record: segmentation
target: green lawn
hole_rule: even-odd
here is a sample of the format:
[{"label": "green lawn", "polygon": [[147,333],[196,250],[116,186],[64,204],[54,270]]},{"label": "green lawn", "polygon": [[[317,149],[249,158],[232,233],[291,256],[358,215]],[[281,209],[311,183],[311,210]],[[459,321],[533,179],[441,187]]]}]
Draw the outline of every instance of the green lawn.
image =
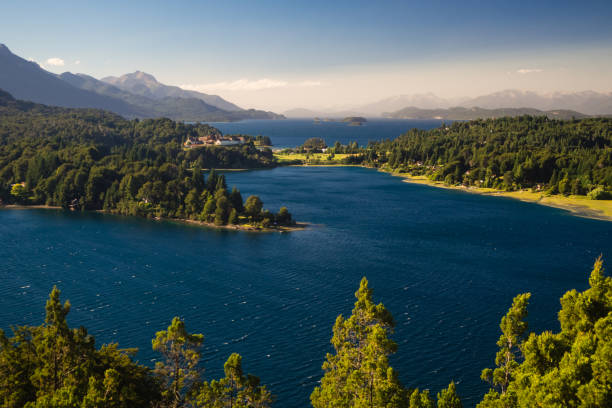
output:
[{"label": "green lawn", "polygon": [[350,156],[354,154],[336,154],[329,160],[330,154],[326,153],[313,153],[309,154],[301,153],[275,153],[274,156],[280,164],[328,164],[332,165],[337,164],[341,164],[343,159]]}]

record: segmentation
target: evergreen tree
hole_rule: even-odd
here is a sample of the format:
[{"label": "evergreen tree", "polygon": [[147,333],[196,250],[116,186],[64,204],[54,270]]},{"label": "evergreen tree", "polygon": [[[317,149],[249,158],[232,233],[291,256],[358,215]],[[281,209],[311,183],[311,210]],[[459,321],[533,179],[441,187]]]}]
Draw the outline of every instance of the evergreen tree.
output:
[{"label": "evergreen tree", "polygon": [[332,343],[336,354],[328,354],[323,365],[324,375],[319,386],[311,393],[311,401],[314,408],[333,407],[407,407],[407,396],[394,371],[389,365],[388,356],[396,351],[396,344],[388,338],[394,328],[394,321],[388,310],[381,304],[375,305],[372,300],[372,292],[369,288],[367,279],[363,278],[355,295],[357,299],[351,315],[347,320],[339,315],[333,329]]},{"label": "evergreen tree", "polygon": [[224,365],[224,369],[225,377],[220,380],[214,380],[209,383],[205,382],[201,384],[194,397],[194,405],[198,407],[221,408],[266,408],[270,407],[273,400],[272,396],[265,386],[261,386],[259,378],[251,375],[244,376],[242,365],[242,357],[236,353],[232,353]]},{"label": "evergreen tree", "polygon": [[224,175],[219,175],[217,178],[217,182],[215,187],[215,191],[217,191],[221,190],[225,191],[227,190],[227,186],[226,182],[225,177]]},{"label": "evergreen tree", "polygon": [[207,178],[206,183],[207,188],[210,193],[214,193],[216,190],[217,183],[218,181],[218,177],[214,169],[211,169]]},{"label": "evergreen tree", "polygon": [[[612,278],[605,276],[603,272],[603,263],[600,256],[596,261],[589,279],[590,288],[583,292],[572,290],[567,292],[561,299],[561,309],[558,315],[561,328],[559,334],[548,331],[538,334],[532,333],[519,349],[520,353],[517,359],[523,361],[519,364],[514,364],[505,391],[501,393],[491,390],[478,406],[479,408],[526,407],[536,406],[547,407],[612,407],[612,367],[610,363],[612,354]],[[507,318],[515,322],[507,322],[506,327],[513,325],[515,334],[520,333],[526,300],[522,299],[510,309]],[[505,371],[501,371],[498,377],[505,386]]]},{"label": "evergreen tree", "polygon": [[192,171],[192,174],[191,183],[198,193],[200,193],[204,190],[205,186],[205,182],[201,167],[195,165]]},{"label": "evergreen tree", "polygon": [[243,202],[243,200],[240,191],[235,187],[234,186],[229,196],[229,199],[232,207],[234,208],[240,213],[244,211]]},{"label": "evergreen tree", "polygon": [[421,392],[416,388],[410,395],[409,404],[409,408],[435,408],[435,404],[433,400],[430,396],[428,389]]},{"label": "evergreen tree", "polygon": [[262,211],[263,205],[259,197],[254,195],[248,197],[244,205],[245,213],[253,220],[258,219]]},{"label": "evergreen tree", "polygon": [[230,210],[229,201],[225,196],[221,196],[216,202],[215,217],[215,225],[224,225],[227,223]]},{"label": "evergreen tree", "polygon": [[155,337],[152,341],[153,350],[160,352],[165,360],[155,364],[155,372],[159,377],[164,385],[163,396],[167,407],[176,408],[182,406],[185,400],[185,396],[194,382],[199,379],[199,372],[197,368],[200,358],[200,348],[205,337],[201,334],[191,334],[186,331],[184,321],[175,316],[167,330],[157,332]]},{"label": "evergreen tree", "polygon": [[216,206],[216,202],[213,196],[209,196],[209,197],[204,206],[202,213],[202,220],[205,221],[210,221],[211,218],[214,213],[215,215]]},{"label": "evergreen tree", "polygon": [[134,363],[132,357],[136,350],[120,350],[116,345],[105,345],[99,350],[95,350],[93,337],[89,336],[84,328],[70,329],[66,320],[70,307],[69,302],[61,304],[59,290],[54,288],[47,302],[45,323],[34,327],[26,326],[13,329],[14,337],[8,338],[0,330],[0,404],[6,408],[63,407],[151,407],[152,403],[159,401],[160,392],[158,384],[151,375],[148,368]]},{"label": "evergreen tree", "polygon": [[459,397],[456,392],[456,387],[454,381],[449,384],[448,388],[443,390],[437,394],[437,408],[463,408],[462,404]]},{"label": "evergreen tree", "polygon": [[195,188],[190,190],[185,199],[185,209],[187,213],[191,215],[195,215],[199,214],[202,210],[202,205],[200,199],[200,195]]},{"label": "evergreen tree", "polygon": [[[519,364],[517,360],[525,333],[527,329],[527,324],[524,320],[527,315],[527,308],[530,292],[516,296],[513,300],[513,304],[507,314],[502,318],[500,326],[502,333],[497,343],[499,349],[495,360],[497,367],[496,369],[485,369],[482,373],[481,378],[497,388],[502,398],[510,400],[514,397],[506,395],[507,389]],[[494,389],[489,392],[493,395],[498,394]]]},{"label": "evergreen tree", "polygon": [[84,398],[82,403],[81,408],[121,408],[120,385],[120,373],[113,369],[107,369],[104,374],[104,380],[101,381],[94,377],[89,377],[89,384],[87,393]]},{"label": "evergreen tree", "polygon": [[31,378],[39,394],[48,396],[52,399],[61,395],[61,400],[65,400],[69,394],[71,399],[79,392],[84,391],[87,386],[87,373],[91,368],[95,349],[93,338],[87,334],[84,328],[75,329],[71,330],[68,326],[66,318],[70,310],[70,304],[67,300],[63,305],[60,301],[60,290],[54,287],[47,301],[45,322],[41,329],[34,332],[33,337],[37,357],[41,360],[41,364],[37,366]]},{"label": "evergreen tree", "polygon": [[290,225],[292,222],[292,217],[287,208],[283,206],[284,207],[281,207],[278,213],[275,218],[276,218],[276,222],[280,225]]},{"label": "evergreen tree", "polygon": [[235,225],[237,225],[239,222],[238,214],[235,208],[232,208],[232,209],[228,218],[228,224]]}]

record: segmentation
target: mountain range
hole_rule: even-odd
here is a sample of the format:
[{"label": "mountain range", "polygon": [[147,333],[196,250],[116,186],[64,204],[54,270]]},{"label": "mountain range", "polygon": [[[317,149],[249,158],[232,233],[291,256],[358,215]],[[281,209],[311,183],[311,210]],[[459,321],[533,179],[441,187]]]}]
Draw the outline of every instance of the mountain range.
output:
[{"label": "mountain range", "polygon": [[57,75],[42,69],[37,63],[26,60],[14,54],[4,45],[0,43],[0,87],[18,99],[49,105],[78,108],[95,108],[107,110],[129,118],[144,118],[167,117],[175,120],[194,121],[229,121],[247,119],[281,119],[285,117],[274,113],[252,109],[244,109],[216,95],[209,95],[159,83],[152,75],[139,71],[119,77],[108,77],[100,80],[85,74],[75,74],[67,72]]},{"label": "mountain range", "polygon": [[537,116],[546,116],[552,119],[559,119],[564,120],[585,118],[589,116],[578,112],[570,110],[555,110],[545,111],[532,108],[510,108],[488,109],[476,107],[469,108],[461,107],[456,107],[445,109],[422,109],[414,107],[408,107],[391,113],[385,114],[385,117],[396,119],[434,119],[457,120],[489,119],[491,118],[510,117],[526,115]]},{"label": "mountain range", "polygon": [[[424,112],[417,112],[420,117],[426,114],[428,109],[432,115],[439,109],[460,108],[472,109],[473,115],[485,110],[500,109],[510,109],[507,113],[513,113],[512,108],[518,112],[532,109],[540,111],[574,111],[576,117],[587,115],[598,116],[612,114],[612,93],[601,93],[592,91],[541,93],[531,91],[511,90],[504,90],[497,92],[472,98],[465,97],[449,99],[441,98],[432,93],[408,95],[400,95],[388,98],[375,102],[343,109],[313,110],[298,108],[284,112],[285,116],[297,118],[360,116],[373,117],[399,117],[404,109],[412,110],[420,108]],[[475,119],[475,116],[467,119]]]}]

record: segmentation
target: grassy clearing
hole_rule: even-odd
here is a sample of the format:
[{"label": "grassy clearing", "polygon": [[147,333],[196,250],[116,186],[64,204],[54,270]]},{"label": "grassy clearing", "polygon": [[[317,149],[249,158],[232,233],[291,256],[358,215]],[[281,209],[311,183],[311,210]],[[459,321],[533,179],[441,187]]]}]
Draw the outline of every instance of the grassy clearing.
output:
[{"label": "grassy clearing", "polygon": [[324,164],[335,165],[342,164],[342,160],[350,156],[355,156],[352,154],[335,154],[330,160],[330,154],[326,153],[313,153],[309,154],[301,153],[274,153],[274,156],[279,164],[293,164],[300,165],[313,164]]}]

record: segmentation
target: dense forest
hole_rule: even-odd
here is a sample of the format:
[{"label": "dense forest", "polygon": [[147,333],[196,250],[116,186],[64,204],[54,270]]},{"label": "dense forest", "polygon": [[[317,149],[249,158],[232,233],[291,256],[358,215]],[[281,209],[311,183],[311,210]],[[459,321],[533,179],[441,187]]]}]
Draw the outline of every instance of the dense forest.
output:
[{"label": "dense forest", "polygon": [[593,118],[565,121],[555,120],[544,117],[520,116],[522,117],[457,122],[430,130],[413,129],[396,139],[371,143],[362,152],[363,163],[370,166],[406,172],[416,175],[425,175],[448,184],[459,184],[508,190],[529,188],[554,194],[568,194],[589,195],[595,199],[608,199],[612,197],[612,118]]},{"label": "dense forest", "polygon": [[[224,366],[225,378],[208,381],[204,379],[201,361],[201,347],[205,336],[188,332],[184,321],[175,317],[167,329],[156,333],[151,347],[161,355],[154,367],[143,366],[134,361],[135,349],[120,349],[117,344],[106,344],[96,349],[95,340],[84,327],[70,328],[67,321],[70,303],[61,303],[59,290],[54,287],[47,302],[45,322],[38,326],[15,326],[10,337],[0,329],[0,401],[3,407],[95,408],[160,407],[263,408],[271,406],[274,400],[270,390],[261,384],[259,378],[244,373],[240,354],[231,354]],[[571,289],[561,299],[561,309],[558,314],[561,330],[557,332],[529,333],[527,321],[529,293],[516,295],[508,312],[501,320],[497,354],[494,359],[495,367],[482,370],[482,379],[492,386],[477,408],[546,407],[612,407],[612,278],[604,275],[601,258],[596,261],[589,278],[589,288],[582,293]],[[350,317],[339,315],[333,327],[332,352],[327,354],[323,367],[323,377],[310,396],[314,408],[461,408],[462,404],[454,382],[433,397],[430,391],[407,387],[400,382],[397,373],[389,364],[389,357],[398,350],[392,338],[394,322],[391,312],[381,303],[376,304],[367,280],[363,278],[355,295],[356,301]]]},{"label": "dense forest", "polygon": [[270,149],[258,149],[254,144],[266,141],[254,138],[240,146],[212,146],[195,149],[184,149],[182,143],[189,137],[200,137],[220,133],[217,129],[207,125],[191,125],[166,119],[144,120],[126,120],[112,113],[96,110],[57,108],[14,100],[9,94],[0,91],[0,203],[37,204],[84,210],[103,210],[119,214],[199,220],[219,224],[245,224],[267,227],[292,224],[291,216],[284,206],[277,214],[264,210],[261,200],[255,196],[249,197],[244,203],[239,190],[228,191],[224,176],[213,172],[205,179],[202,168],[253,168],[270,167],[275,164]]}]

